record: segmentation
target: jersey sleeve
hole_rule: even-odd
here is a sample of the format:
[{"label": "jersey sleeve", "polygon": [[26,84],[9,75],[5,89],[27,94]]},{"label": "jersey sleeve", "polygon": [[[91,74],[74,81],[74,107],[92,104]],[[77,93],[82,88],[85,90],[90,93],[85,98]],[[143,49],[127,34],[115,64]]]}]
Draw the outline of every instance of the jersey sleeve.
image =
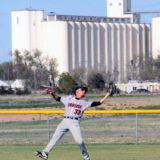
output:
[{"label": "jersey sleeve", "polygon": [[101,105],[102,103],[98,101],[94,101],[91,103],[91,107],[93,107]]},{"label": "jersey sleeve", "polygon": [[66,105],[71,97],[72,96],[64,96],[62,97],[61,97],[60,101],[65,105]]},{"label": "jersey sleeve", "polygon": [[87,101],[83,101],[83,105],[82,110],[83,111],[90,107],[91,107],[92,102]]}]

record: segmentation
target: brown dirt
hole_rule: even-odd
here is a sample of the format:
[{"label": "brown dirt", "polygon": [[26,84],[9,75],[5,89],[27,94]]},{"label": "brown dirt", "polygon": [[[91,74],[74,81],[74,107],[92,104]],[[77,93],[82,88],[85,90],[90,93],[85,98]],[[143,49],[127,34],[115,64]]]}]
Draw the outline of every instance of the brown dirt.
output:
[{"label": "brown dirt", "polygon": [[118,98],[113,98],[107,99],[109,100],[105,103],[108,105],[103,105],[103,107],[107,109],[108,107],[111,108],[116,108],[121,109],[132,108],[143,107],[156,106],[160,106],[160,97],[136,97],[138,98],[134,97],[127,97],[129,98],[125,97],[120,98],[116,97]]}]

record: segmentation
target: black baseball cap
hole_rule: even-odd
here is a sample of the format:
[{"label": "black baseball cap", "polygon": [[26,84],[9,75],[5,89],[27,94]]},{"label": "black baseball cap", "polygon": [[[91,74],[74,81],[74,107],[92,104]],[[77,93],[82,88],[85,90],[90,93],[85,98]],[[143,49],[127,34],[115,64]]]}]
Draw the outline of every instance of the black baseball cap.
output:
[{"label": "black baseball cap", "polygon": [[81,89],[83,92],[84,90],[86,94],[88,90],[88,88],[84,86],[77,86],[74,91],[74,95],[76,92],[76,90]]}]

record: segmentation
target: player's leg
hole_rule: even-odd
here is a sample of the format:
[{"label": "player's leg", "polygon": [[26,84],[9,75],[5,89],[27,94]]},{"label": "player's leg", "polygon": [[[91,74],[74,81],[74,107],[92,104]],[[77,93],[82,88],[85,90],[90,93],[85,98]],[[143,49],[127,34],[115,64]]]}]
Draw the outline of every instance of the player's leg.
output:
[{"label": "player's leg", "polygon": [[84,160],[90,160],[90,158],[88,152],[84,143],[83,141],[81,144],[79,144],[81,150]]},{"label": "player's leg", "polygon": [[84,143],[83,140],[80,127],[79,122],[80,121],[72,120],[72,124],[70,128],[69,128],[72,135],[73,135],[74,139],[76,142],[80,147],[80,149],[82,153],[84,160],[90,160],[88,152]]},{"label": "player's leg", "polygon": [[64,121],[62,121],[58,126],[56,130],[51,139],[45,148],[41,151],[37,151],[36,154],[38,156],[43,159],[48,159],[48,153],[53,149],[56,144],[64,135],[68,130],[66,127],[67,127]]},{"label": "player's leg", "polygon": [[57,128],[51,139],[47,145],[43,150],[44,152],[49,153],[54,147],[59,140],[60,142],[60,140],[64,135],[67,131],[68,133],[68,129],[65,122],[63,121],[62,121]]}]

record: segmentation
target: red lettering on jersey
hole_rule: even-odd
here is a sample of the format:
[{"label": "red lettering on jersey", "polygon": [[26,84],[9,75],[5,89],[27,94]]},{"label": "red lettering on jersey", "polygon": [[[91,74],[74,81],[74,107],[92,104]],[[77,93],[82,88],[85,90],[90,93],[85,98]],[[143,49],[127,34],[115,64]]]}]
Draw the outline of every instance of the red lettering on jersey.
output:
[{"label": "red lettering on jersey", "polygon": [[68,103],[68,106],[71,107],[81,109],[83,107],[81,105],[73,103]]}]

